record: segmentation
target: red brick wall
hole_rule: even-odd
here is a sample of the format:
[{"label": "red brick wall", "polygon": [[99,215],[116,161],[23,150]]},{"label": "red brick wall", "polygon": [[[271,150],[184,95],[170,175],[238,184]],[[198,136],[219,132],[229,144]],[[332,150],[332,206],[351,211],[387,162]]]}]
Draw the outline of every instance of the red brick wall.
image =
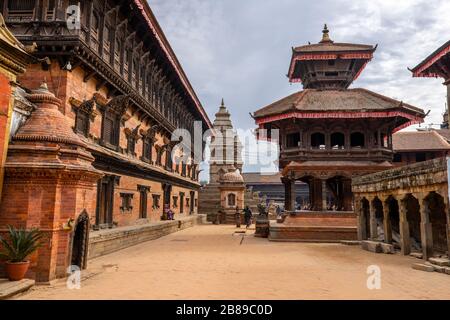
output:
[{"label": "red brick wall", "polygon": [[[56,94],[63,102],[62,111],[70,121],[73,127],[75,123],[75,113],[69,101],[71,97],[81,101],[91,99],[96,92],[106,98],[108,93],[107,89],[103,86],[97,91],[98,80],[93,77],[86,82],[83,81],[85,73],[81,67],[76,68],[70,72],[61,70],[57,62],[53,61],[52,65],[48,71],[42,70],[41,65],[36,65],[30,66],[26,73],[20,77],[21,84],[30,88],[36,88],[46,79],[50,91]],[[160,182],[145,179],[141,179],[121,174],[120,185],[115,187],[113,221],[118,223],[119,226],[125,226],[135,224],[139,218],[139,211],[140,195],[138,189],[138,185],[142,185],[151,187],[147,200],[148,208],[147,207],[148,219],[151,221],[159,221],[163,211],[163,192]],[[121,128],[120,137],[120,147],[126,150],[127,146],[127,141],[124,129],[127,128],[133,131],[139,124],[141,129],[145,131],[149,129],[152,124],[142,123],[139,119],[139,114],[128,109],[127,113],[129,118],[125,123],[125,126]],[[100,139],[101,135],[102,117],[99,109],[98,114],[90,126],[90,134],[96,139]],[[122,192],[129,193],[133,193],[133,210],[125,212],[120,210],[122,200],[120,196]],[[179,196],[180,191],[185,193],[184,208],[184,215],[189,214],[189,208],[186,204],[186,198],[190,198],[190,192],[192,189],[173,186],[172,190],[171,199],[171,203],[173,203],[173,196]],[[125,155],[131,159],[138,160],[142,157],[143,143],[139,138],[135,147],[136,156]],[[153,209],[153,199],[152,194],[156,194],[160,195],[160,209]],[[158,133],[155,145],[164,145],[164,137]],[[152,149],[152,158],[155,162],[157,157],[156,148]],[[91,224],[95,224],[95,209],[91,216]],[[180,211],[180,203],[177,208],[171,208],[178,214]],[[163,154],[162,163],[166,161],[165,154]],[[175,163],[172,170],[175,174]],[[159,170],[165,171],[162,167]],[[187,177],[186,181],[191,181]]]}]

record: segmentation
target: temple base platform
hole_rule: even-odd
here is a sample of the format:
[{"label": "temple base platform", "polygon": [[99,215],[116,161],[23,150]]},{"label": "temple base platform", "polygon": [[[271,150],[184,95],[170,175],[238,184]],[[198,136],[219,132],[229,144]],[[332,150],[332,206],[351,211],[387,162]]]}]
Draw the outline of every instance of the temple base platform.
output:
[{"label": "temple base platform", "polygon": [[299,211],[287,214],[283,222],[278,222],[272,221],[270,225],[270,231],[269,240],[274,241],[309,242],[314,242],[337,243],[344,240],[357,240],[357,225],[356,214],[353,212],[327,212]]}]

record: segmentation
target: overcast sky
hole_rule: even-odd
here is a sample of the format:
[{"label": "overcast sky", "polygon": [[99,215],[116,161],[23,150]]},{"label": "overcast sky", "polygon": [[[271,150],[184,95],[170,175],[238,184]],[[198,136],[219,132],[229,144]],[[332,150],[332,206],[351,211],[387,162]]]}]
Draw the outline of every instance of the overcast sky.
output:
[{"label": "overcast sky", "polygon": [[374,58],[352,87],[363,87],[387,96],[398,99],[431,112],[426,122],[440,124],[445,105],[446,92],[442,79],[426,78],[413,78],[407,67],[414,67],[435,50],[450,39],[450,0],[389,0],[355,1],[343,0],[337,1],[273,0],[150,0],[149,3],[209,116],[213,121],[222,97],[231,113],[235,128],[255,128],[254,120],[250,118],[249,113],[301,89],[301,84],[289,84],[286,76],[291,56],[291,47],[320,41],[324,22],[329,26],[331,39],[337,42],[347,42],[378,45]]}]

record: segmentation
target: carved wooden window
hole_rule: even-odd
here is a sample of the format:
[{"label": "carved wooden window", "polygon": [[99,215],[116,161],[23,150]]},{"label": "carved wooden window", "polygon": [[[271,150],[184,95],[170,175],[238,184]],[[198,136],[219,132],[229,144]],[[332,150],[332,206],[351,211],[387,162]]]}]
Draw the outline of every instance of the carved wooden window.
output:
[{"label": "carved wooden window", "polygon": [[136,155],[135,151],[135,147],[138,139],[139,139],[139,131],[140,125],[133,130],[131,130],[128,128],[125,129],[125,133],[127,140],[127,153],[134,156]]},{"label": "carved wooden window", "polygon": [[76,117],[76,124],[75,129],[76,127],[76,132],[79,133],[84,134],[82,135],[87,136],[89,132],[89,116],[84,112],[77,112]]},{"label": "carved wooden window", "polygon": [[86,137],[90,136],[89,135],[90,129],[90,122],[94,112],[95,103],[93,100],[89,100],[84,102],[76,109],[75,126],[75,132],[83,135]]},{"label": "carved wooden window", "polygon": [[108,104],[104,107],[102,121],[102,129],[101,144],[107,147],[117,151],[119,149],[120,125],[121,120],[127,109],[129,105],[130,99],[128,96],[120,95],[122,96],[117,96],[107,103]]},{"label": "carved wooden window", "polygon": [[126,48],[124,52],[123,72],[123,75],[125,79],[129,79],[128,74],[129,76],[129,70],[130,54],[128,48]]},{"label": "carved wooden window", "polygon": [[152,153],[153,141],[152,141],[149,139],[144,139],[143,142],[143,154],[142,159],[144,162],[148,162],[151,163],[152,161]]},{"label": "carved wooden window", "polygon": [[[35,5],[35,0],[23,0],[19,1],[15,0],[9,0],[8,3],[8,19],[10,22],[13,21],[30,21],[32,18]],[[3,5],[2,8],[3,10]]]},{"label": "carved wooden window", "polygon": [[166,170],[170,171],[174,170],[172,168],[173,166],[172,151],[171,149],[167,149],[166,152]]},{"label": "carved wooden window", "polygon": [[178,208],[178,196],[173,196],[173,206],[174,208]]},{"label": "carved wooden window", "polygon": [[120,70],[121,61],[122,43],[120,39],[116,37],[115,42],[114,61],[114,66],[117,71]]},{"label": "carved wooden window", "polygon": [[123,212],[132,211],[133,208],[132,203],[132,202],[134,195],[133,193],[122,193],[120,194],[121,200],[121,205],[120,210]]},{"label": "carved wooden window", "polygon": [[155,194],[153,195],[152,196],[153,203],[152,208],[155,209],[159,209],[160,207],[160,195],[157,195]]},{"label": "carved wooden window", "polygon": [[135,150],[136,140],[135,138],[130,136],[130,137],[127,138],[127,153],[134,155],[135,155]]},{"label": "carved wooden window", "polygon": [[186,168],[187,170],[186,166],[187,167],[186,163],[182,162],[182,170],[181,174],[184,178],[186,175]]},{"label": "carved wooden window", "polygon": [[132,76],[132,83],[135,88],[138,88],[139,86],[138,72],[139,64],[137,59],[133,59]]},{"label": "carved wooden window", "polygon": [[92,18],[91,25],[92,35],[98,39],[99,27],[100,22],[99,17],[97,13],[93,13]]},{"label": "carved wooden window", "polygon": [[107,25],[105,25],[103,34],[103,38],[104,48],[103,52],[105,60],[109,62],[110,61],[111,53],[111,38],[112,36],[111,27]]},{"label": "carved wooden window", "polygon": [[103,122],[102,139],[104,143],[110,146],[117,146],[118,144],[118,138],[116,133],[118,130],[118,122],[114,114],[113,114],[109,112],[105,112]]}]

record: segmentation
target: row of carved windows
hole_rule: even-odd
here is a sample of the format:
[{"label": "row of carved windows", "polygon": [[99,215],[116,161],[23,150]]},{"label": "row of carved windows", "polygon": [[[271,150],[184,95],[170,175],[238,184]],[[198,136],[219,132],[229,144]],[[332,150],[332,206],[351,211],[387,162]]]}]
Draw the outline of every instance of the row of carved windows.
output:
[{"label": "row of carved windows", "polygon": [[[140,125],[132,130],[126,128],[124,131],[127,141],[126,153],[136,157],[136,144],[138,140],[142,138],[142,153],[141,160],[148,163],[153,163],[153,151],[155,148],[157,154],[156,165],[164,166],[168,171],[173,171],[172,147],[169,145],[163,146],[155,145],[157,131],[159,127],[158,125],[153,126],[145,132],[140,129]],[[104,107],[100,107],[102,110],[101,143],[105,147],[118,151],[119,149],[121,120],[126,107],[126,97],[121,96],[114,99]],[[89,138],[90,127],[90,123],[94,120],[95,104],[94,98],[82,103],[76,108],[75,125],[75,132],[83,135]],[[198,177],[196,170],[196,165],[189,166],[189,174],[187,169],[188,165],[185,163],[177,163],[175,171],[185,177],[188,176],[194,180]],[[166,161],[163,165],[162,159],[164,153]]]},{"label": "row of carved windows", "polygon": [[[149,58],[149,53],[144,51],[142,42],[137,42],[134,33],[127,31],[126,23],[124,28],[120,27],[115,28],[111,27],[112,23],[105,23],[103,34],[103,43],[99,44],[100,38],[100,13],[94,11],[92,15],[91,26],[91,46],[101,54],[103,54],[103,59],[107,61],[119,73],[145,98],[169,120],[174,126],[189,129],[192,133],[194,126],[194,117],[190,113],[185,111],[183,107],[183,100],[176,92],[174,87],[163,73],[163,71],[160,67],[156,66],[155,61]],[[113,49],[111,43],[115,44]]]}]

